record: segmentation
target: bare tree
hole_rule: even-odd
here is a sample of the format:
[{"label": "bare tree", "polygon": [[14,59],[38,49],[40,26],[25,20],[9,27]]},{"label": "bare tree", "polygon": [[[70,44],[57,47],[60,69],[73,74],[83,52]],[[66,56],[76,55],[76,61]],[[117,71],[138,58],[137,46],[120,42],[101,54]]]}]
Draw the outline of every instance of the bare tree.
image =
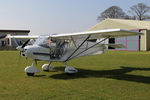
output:
[{"label": "bare tree", "polygon": [[120,18],[121,19],[126,17],[128,16],[124,13],[126,12],[123,12],[123,11],[120,7],[116,6],[112,6],[108,8],[101,13],[100,16],[98,16],[97,20],[103,20],[107,18]]},{"label": "bare tree", "polygon": [[150,11],[150,7],[145,4],[141,3],[136,4],[138,5],[133,5],[132,8],[131,6],[129,11],[133,16],[133,18],[134,16],[136,20],[141,20],[150,19],[150,15],[146,14]]}]

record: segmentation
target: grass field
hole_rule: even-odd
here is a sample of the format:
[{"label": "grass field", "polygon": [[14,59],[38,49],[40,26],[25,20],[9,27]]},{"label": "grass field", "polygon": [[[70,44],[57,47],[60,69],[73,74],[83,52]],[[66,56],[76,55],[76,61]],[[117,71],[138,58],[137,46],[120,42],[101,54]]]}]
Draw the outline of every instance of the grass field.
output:
[{"label": "grass field", "polygon": [[[109,51],[104,54],[100,55],[77,58],[67,63],[70,65],[76,67],[80,71],[76,74],[72,75],[66,75],[63,71],[65,66],[60,63],[52,63],[52,65],[56,67],[50,72],[42,72],[37,74],[33,77],[29,77],[25,75],[24,69],[26,66],[31,65],[32,61],[29,59],[22,58],[19,60],[19,51],[0,51],[0,100],[58,100],[150,100],[150,52],[138,52],[116,51]],[[37,68],[41,69],[41,67],[44,62],[38,62]]]}]

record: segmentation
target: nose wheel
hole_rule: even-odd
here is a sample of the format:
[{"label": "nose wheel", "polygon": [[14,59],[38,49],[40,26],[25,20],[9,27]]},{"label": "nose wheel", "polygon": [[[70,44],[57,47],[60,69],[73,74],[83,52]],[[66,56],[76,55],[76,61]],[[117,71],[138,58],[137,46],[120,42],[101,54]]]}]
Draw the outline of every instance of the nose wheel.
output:
[{"label": "nose wheel", "polygon": [[39,73],[41,71],[39,70],[38,69],[34,67],[34,63],[36,62],[33,62],[31,66],[27,66],[25,69],[25,71],[28,77],[29,76],[34,76],[35,73]]},{"label": "nose wheel", "polygon": [[34,73],[28,73],[29,72],[25,73],[28,75],[26,76],[34,76]]}]

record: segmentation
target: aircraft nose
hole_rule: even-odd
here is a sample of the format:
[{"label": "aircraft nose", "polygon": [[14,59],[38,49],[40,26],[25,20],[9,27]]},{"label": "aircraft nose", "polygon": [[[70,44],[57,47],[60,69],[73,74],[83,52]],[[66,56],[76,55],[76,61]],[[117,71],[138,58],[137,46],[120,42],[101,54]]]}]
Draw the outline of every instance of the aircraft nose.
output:
[{"label": "aircraft nose", "polygon": [[19,46],[15,48],[20,51],[20,55],[22,56],[26,56],[27,48],[22,48],[22,46]]},{"label": "aircraft nose", "polygon": [[27,58],[33,58],[33,53],[36,49],[37,51],[37,46],[36,48],[32,46],[26,46],[22,52],[21,51],[22,56],[23,56]]},{"label": "aircraft nose", "polygon": [[21,52],[21,55],[26,57],[28,53],[28,51],[29,50],[25,49]]},{"label": "aircraft nose", "polygon": [[34,48],[32,47],[25,47],[23,52],[22,55],[23,56],[27,57],[31,57],[32,55],[33,50],[34,52]]}]

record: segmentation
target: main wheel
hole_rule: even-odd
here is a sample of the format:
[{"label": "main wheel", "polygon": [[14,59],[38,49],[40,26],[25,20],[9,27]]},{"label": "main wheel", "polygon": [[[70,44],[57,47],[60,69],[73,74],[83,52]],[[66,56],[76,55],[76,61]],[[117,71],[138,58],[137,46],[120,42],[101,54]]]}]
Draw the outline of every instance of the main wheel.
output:
[{"label": "main wheel", "polygon": [[45,72],[49,72],[48,64],[45,64],[42,66],[42,70]]},{"label": "main wheel", "polygon": [[34,76],[34,73],[26,73],[28,77],[29,76]]},{"label": "main wheel", "polygon": [[66,75],[70,75],[69,76],[74,74],[70,73],[66,73]]},{"label": "main wheel", "polygon": [[45,70],[47,69],[43,69],[44,72],[49,72],[49,69]]}]

